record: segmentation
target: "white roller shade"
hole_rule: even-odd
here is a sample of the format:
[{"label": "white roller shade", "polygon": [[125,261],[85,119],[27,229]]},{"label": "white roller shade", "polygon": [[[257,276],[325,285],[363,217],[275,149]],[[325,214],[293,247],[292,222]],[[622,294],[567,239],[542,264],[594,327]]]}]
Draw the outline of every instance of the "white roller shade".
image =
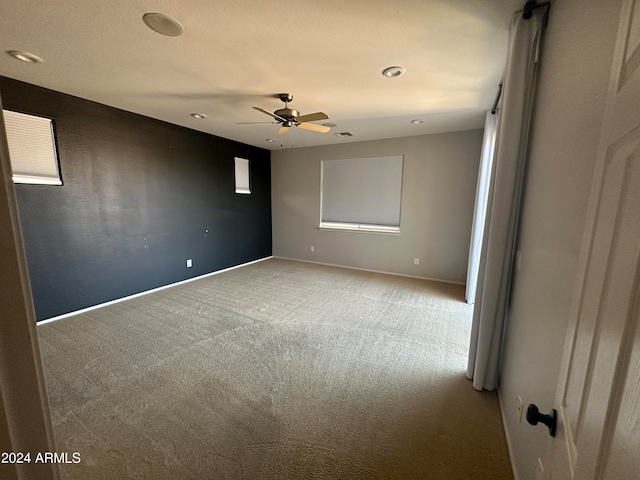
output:
[{"label": "white roller shade", "polygon": [[249,160],[241,158],[235,157],[235,192],[243,194],[250,194],[249,169]]},{"label": "white roller shade", "polygon": [[322,213],[321,226],[330,226],[326,224],[345,224],[390,227],[399,227],[400,221],[403,162],[403,156],[380,157],[328,160],[322,161]]},{"label": "white roller shade", "polygon": [[29,183],[62,185],[59,173],[52,119],[10,111],[3,110],[4,119],[14,183]]}]

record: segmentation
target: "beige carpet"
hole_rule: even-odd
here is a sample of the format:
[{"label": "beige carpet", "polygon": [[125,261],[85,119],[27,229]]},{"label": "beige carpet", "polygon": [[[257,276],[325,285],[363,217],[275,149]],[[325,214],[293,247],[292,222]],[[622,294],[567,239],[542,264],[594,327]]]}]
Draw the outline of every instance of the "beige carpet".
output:
[{"label": "beige carpet", "polygon": [[272,259],[37,327],[59,452],[80,452],[81,463],[62,465],[63,479],[403,479],[512,479],[496,394],[475,392],[464,375],[472,309],[463,302],[463,287],[421,280]]}]

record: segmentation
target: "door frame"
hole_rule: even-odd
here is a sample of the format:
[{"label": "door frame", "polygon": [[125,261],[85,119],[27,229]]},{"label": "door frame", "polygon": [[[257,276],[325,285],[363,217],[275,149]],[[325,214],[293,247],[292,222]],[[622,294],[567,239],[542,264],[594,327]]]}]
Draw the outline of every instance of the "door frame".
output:
[{"label": "door frame", "polygon": [[[0,113],[0,272],[0,302],[3,306],[2,324],[0,328],[0,452],[31,453],[31,463],[0,465],[3,478],[33,480],[59,479],[58,465],[51,463],[34,463],[37,453],[56,452],[48,399],[37,337],[35,312],[33,303],[13,181],[3,115]],[[3,106],[0,97],[0,111]]]}]

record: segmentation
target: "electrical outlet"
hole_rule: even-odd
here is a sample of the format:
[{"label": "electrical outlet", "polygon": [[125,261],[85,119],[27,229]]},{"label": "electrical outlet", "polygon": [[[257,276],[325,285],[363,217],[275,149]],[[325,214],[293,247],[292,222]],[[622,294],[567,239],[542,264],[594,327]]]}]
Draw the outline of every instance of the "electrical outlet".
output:
[{"label": "electrical outlet", "polygon": [[419,258],[414,258],[414,265],[419,265]]},{"label": "electrical outlet", "polygon": [[310,246],[310,252],[314,252],[315,251],[315,247],[314,246]]},{"label": "electrical outlet", "polygon": [[537,459],[536,479],[537,480],[543,480],[544,476],[544,468],[542,462],[540,458]]},{"label": "electrical outlet", "polygon": [[518,396],[518,405],[517,409],[518,423],[521,423],[522,419],[523,408],[523,404],[522,400],[520,396]]},{"label": "electrical outlet", "polygon": [[186,263],[186,267],[189,268],[193,267],[192,266],[192,259],[187,259]]}]

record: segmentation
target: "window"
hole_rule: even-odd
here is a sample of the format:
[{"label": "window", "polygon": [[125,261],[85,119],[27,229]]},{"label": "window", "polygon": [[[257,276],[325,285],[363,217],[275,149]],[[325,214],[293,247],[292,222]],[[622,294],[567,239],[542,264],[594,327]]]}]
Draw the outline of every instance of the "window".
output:
[{"label": "window", "polygon": [[322,161],[321,214],[320,228],[391,233],[399,233],[403,164],[403,156],[388,156],[384,157],[360,158]]},{"label": "window", "polygon": [[249,160],[241,158],[235,157],[235,192],[242,194],[250,194],[249,169]]},{"label": "window", "polygon": [[55,143],[53,124],[51,119],[11,111],[3,110],[7,139],[14,183],[62,185],[58,165]]}]

